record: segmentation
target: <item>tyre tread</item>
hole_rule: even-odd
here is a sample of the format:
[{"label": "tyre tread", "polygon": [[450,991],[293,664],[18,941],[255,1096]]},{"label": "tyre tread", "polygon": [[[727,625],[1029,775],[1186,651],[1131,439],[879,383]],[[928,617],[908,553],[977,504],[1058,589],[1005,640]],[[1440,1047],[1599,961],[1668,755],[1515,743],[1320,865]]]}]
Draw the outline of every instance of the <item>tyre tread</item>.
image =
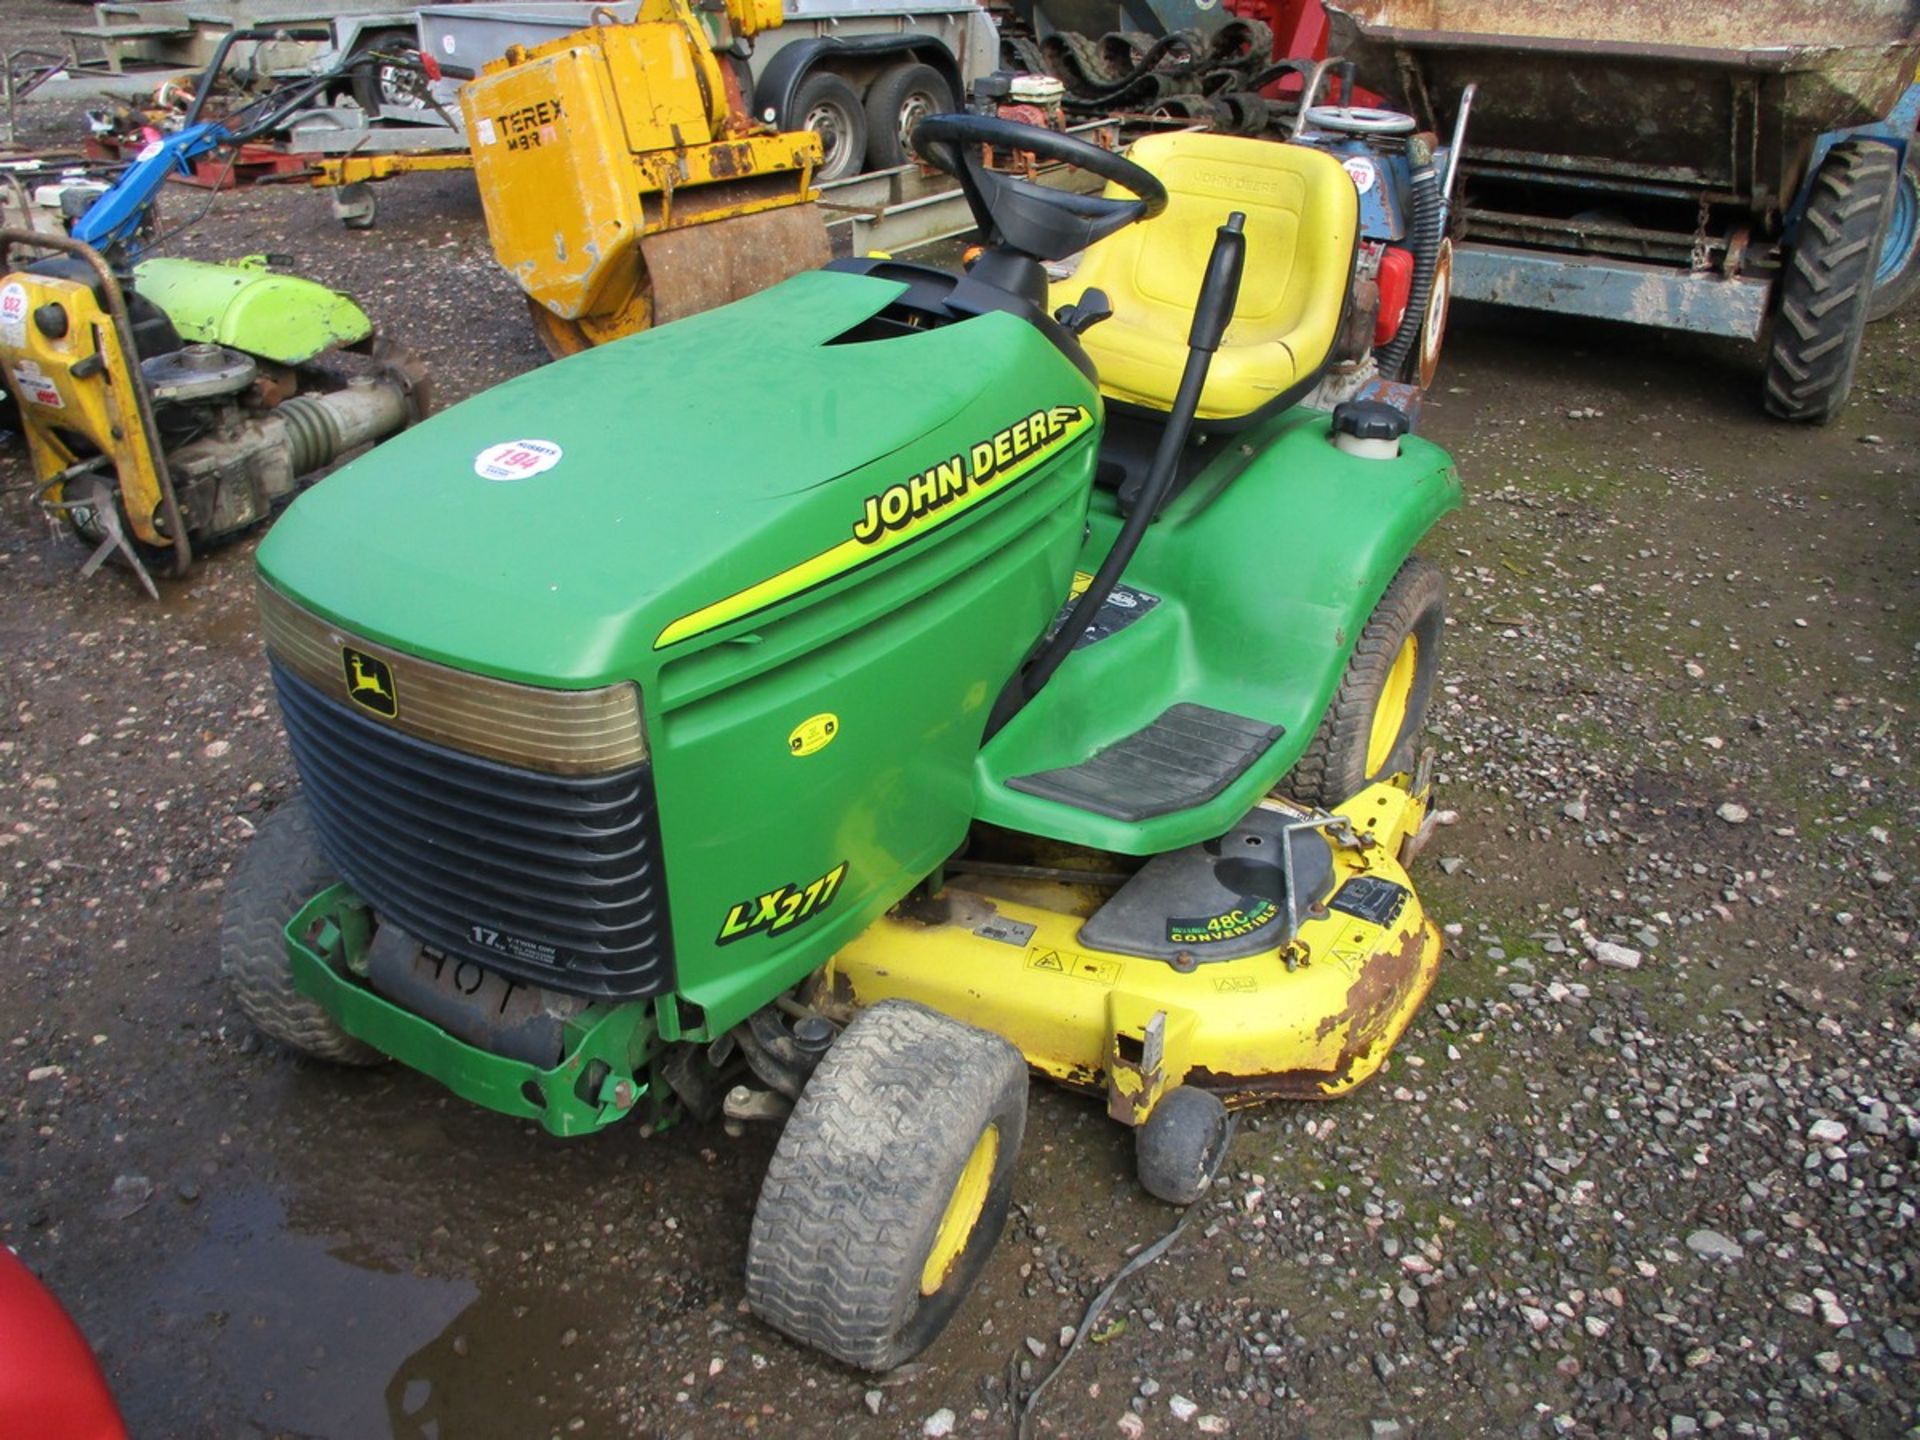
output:
[{"label": "tyre tread", "polygon": [[221,917],[219,969],[235,1001],[253,1024],[267,1036],[300,1052],[338,1063],[363,1066],[380,1064],[386,1058],[377,1050],[343,1031],[319,1003],[297,990],[286,952],[284,928],[299,906],[338,879],[320,853],[305,800],[297,796],[266,817],[233,871]]},{"label": "tyre tread", "polygon": [[[1003,1117],[999,1167],[1010,1168],[1020,1143],[1026,1084],[1025,1061],[1005,1040],[908,1002],[887,1001],[862,1013],[823,1058],[787,1122],[764,1180],[750,1232],[745,1285],[752,1309],[768,1324],[846,1364],[866,1370],[891,1369],[932,1336],[908,1344],[900,1333],[916,1302],[929,1216],[937,1222],[948,1193],[936,1182],[964,1160],[988,1117]],[[971,1243],[990,1251],[1000,1222],[983,1213],[981,1224],[993,1223],[994,1234],[977,1234]],[[1020,1097],[1008,1123],[1008,1094]]]},{"label": "tyre tread", "polygon": [[1782,277],[1764,384],[1765,407],[1779,418],[1825,424],[1839,413],[1849,394],[1872,298],[1872,283],[1882,230],[1898,177],[1893,150],[1872,141],[1846,141],[1832,146],[1816,175],[1797,242]]},{"label": "tyre tread", "polygon": [[[1444,605],[1445,577],[1437,566],[1417,555],[1402,564],[1366,623],[1332,699],[1311,742],[1284,782],[1287,794],[1305,803],[1328,809],[1349,798],[1366,784],[1366,759],[1378,681],[1390,667],[1401,642],[1430,604]],[[1403,752],[1416,742],[1424,717],[1418,716],[1402,744],[1402,752],[1389,759],[1388,770],[1403,768],[1411,759]],[[1437,653],[1429,663],[1438,666]]]}]

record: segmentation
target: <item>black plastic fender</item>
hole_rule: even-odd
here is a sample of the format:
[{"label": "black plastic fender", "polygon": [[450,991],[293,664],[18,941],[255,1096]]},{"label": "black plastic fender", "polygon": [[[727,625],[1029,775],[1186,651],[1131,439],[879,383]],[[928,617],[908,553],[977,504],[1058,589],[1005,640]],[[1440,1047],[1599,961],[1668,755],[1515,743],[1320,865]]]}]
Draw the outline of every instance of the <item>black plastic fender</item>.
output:
[{"label": "black plastic fender", "polygon": [[835,57],[867,59],[897,55],[931,65],[948,81],[957,103],[964,103],[964,90],[957,61],[947,46],[933,35],[905,34],[846,37],[816,37],[786,45],[774,55],[754,87],[753,118],[789,129],[797,127],[800,118],[792,113],[793,101],[804,79],[815,67]]}]

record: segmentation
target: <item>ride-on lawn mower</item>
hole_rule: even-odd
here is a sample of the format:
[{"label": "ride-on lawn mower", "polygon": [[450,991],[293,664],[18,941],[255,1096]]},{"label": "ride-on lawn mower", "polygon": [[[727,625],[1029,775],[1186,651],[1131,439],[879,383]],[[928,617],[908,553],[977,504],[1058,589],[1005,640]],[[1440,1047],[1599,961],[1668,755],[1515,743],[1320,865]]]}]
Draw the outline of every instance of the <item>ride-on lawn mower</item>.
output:
[{"label": "ride-on lawn mower", "polygon": [[[766,1321],[856,1367],[895,1366],[939,1332],[984,1264],[1007,1215],[1030,1069],[1094,1094],[1138,1131],[1138,1172],[1149,1191],[1191,1202],[1217,1162],[1230,1105],[1341,1095],[1376,1070],[1430,986],[1440,948],[1404,870],[1424,834],[1430,787],[1417,743],[1438,663],[1444,583],[1412,547],[1460,497],[1450,460],[1377,402],[1326,413],[1298,406],[1337,353],[1357,246],[1356,189],[1336,158],[1305,147],[1193,133],[1140,142],[1134,159],[993,117],[942,115],[922,122],[915,143],[961,181],[987,244],[964,275],[881,258],[839,261],[744,300],[528,373],[405,434],[301,496],[259,549],[264,637],[303,793],[267,818],[229,885],[220,961],[238,1003],[269,1036],[340,1062],[403,1061],[468,1099],[566,1135],[694,1115],[785,1119],[749,1236],[747,1296]],[[1085,197],[983,169],[982,143],[1087,168],[1110,186]],[[1042,264],[1090,247],[1078,279],[1050,297]]]},{"label": "ride-on lawn mower", "polygon": [[[241,30],[225,35],[180,131],[153,141],[105,193],[89,193],[67,236],[0,229],[0,365],[31,451],[42,504],[95,548],[85,574],[116,553],[156,597],[150,565],[183,577],[196,551],[237,535],[267,517],[305,475],[422,417],[428,405],[424,369],[405,353],[375,338],[370,320],[352,300],[307,279],[270,272],[263,256],[227,266],[174,258],[147,258],[156,198],[171,174],[188,172],[193,160],[265,132],[338,74],[315,76],[261,97],[222,121],[201,116],[231,45],[276,33]],[[344,348],[367,353],[369,368],[345,382],[313,364]],[[21,261],[28,249],[52,253]]]}]

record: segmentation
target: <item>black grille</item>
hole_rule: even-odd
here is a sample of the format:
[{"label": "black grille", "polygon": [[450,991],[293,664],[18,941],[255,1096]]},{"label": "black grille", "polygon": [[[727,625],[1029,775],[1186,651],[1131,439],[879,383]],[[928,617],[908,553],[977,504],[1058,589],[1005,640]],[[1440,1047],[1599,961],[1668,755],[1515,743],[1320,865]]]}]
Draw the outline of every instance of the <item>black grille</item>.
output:
[{"label": "black grille", "polygon": [[599,998],[632,999],[663,993],[675,983],[651,769],[647,763],[597,777],[556,776],[500,764],[405,735],[348,709],[275,662],[272,670],[297,769],[328,861],[379,915],[434,949],[555,990]]}]

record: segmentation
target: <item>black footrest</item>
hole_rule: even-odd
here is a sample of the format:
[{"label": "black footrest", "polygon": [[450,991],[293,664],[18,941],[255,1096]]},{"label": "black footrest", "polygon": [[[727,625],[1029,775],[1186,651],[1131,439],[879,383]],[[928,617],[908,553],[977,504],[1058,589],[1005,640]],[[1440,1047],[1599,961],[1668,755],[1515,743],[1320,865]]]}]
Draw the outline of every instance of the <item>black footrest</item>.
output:
[{"label": "black footrest", "polygon": [[1283,735],[1285,729],[1200,705],[1184,703],[1171,706],[1149,725],[1100,750],[1081,764],[1007,779],[1009,788],[1125,821],[1134,822],[1195,807],[1218,796]]}]

